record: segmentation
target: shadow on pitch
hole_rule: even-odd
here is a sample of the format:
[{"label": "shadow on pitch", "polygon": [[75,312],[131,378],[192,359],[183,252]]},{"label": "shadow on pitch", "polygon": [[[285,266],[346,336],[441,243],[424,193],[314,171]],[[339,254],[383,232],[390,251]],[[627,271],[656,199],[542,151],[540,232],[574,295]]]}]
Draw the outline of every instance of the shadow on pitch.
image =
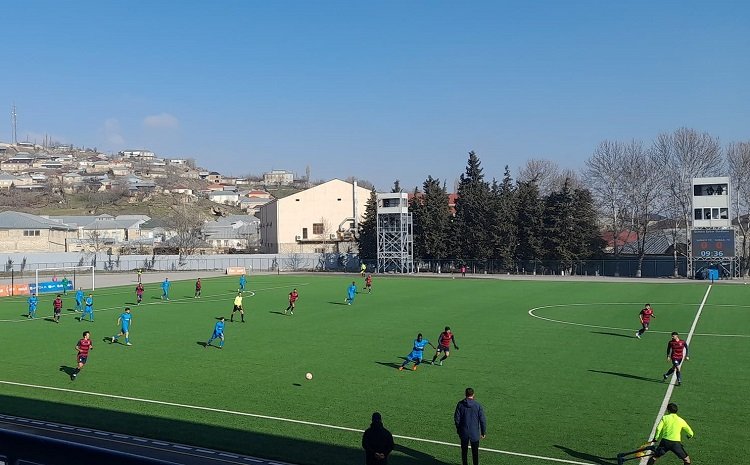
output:
[{"label": "shadow on pitch", "polygon": [[376,363],[383,366],[395,369],[399,368],[401,365],[400,363],[390,362],[383,362],[377,361],[374,363]]},{"label": "shadow on pitch", "polygon": [[577,451],[564,446],[558,445],[553,446],[561,450],[571,456],[580,459],[585,460],[594,464],[603,465],[616,465],[617,463],[616,458],[604,457],[594,455],[584,452]]},{"label": "shadow on pitch", "polygon": [[202,347],[206,348],[207,346],[207,345],[206,341],[196,341],[196,344]]},{"label": "shadow on pitch", "polygon": [[616,376],[624,378],[655,383],[661,383],[662,380],[624,373],[607,371],[593,370],[590,369],[589,372],[605,374]]},{"label": "shadow on pitch", "polygon": [[59,371],[63,372],[69,377],[71,377],[75,371],[75,368],[73,367],[68,366],[64,365],[62,365],[59,367]]},{"label": "shadow on pitch", "polygon": [[621,337],[628,338],[635,338],[635,336],[630,335],[626,334],[610,332],[592,331],[590,332],[593,334],[599,334],[604,335]]},{"label": "shadow on pitch", "polygon": [[346,306],[349,305],[345,302],[338,302],[330,301],[327,303],[334,305],[339,305]]},{"label": "shadow on pitch", "polygon": [[284,316],[286,315],[286,313],[279,311],[269,311],[269,313],[274,314],[276,314]]}]

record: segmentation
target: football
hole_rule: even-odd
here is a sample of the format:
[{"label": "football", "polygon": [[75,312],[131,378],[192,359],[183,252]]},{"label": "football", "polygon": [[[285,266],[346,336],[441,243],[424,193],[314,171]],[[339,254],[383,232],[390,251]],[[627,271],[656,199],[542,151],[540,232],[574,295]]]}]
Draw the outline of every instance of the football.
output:
[{"label": "football", "polygon": [[313,378],[313,374],[309,372],[305,374],[305,378],[308,380],[311,380]]}]

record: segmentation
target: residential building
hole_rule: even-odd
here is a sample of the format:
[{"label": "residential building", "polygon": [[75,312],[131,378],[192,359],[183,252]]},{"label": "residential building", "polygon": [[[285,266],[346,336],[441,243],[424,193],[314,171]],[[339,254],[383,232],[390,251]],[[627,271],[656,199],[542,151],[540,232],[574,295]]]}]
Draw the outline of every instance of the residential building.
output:
[{"label": "residential building", "polygon": [[205,223],[202,230],[204,235],[203,239],[215,249],[226,251],[230,249],[241,250],[249,250],[257,247],[259,240],[259,219],[253,216],[245,215],[228,215],[230,216],[219,218],[218,220]]},{"label": "residential building", "polygon": [[365,212],[365,206],[371,191],[358,185],[335,179],[284,198],[273,200],[260,208],[261,251],[265,253],[309,253],[344,252],[356,247],[354,240],[355,224],[361,221]]},{"label": "residential building", "polygon": [[75,227],[52,220],[31,214],[11,211],[0,212],[0,252],[10,253],[25,252],[67,252],[67,241],[77,237],[77,232]]},{"label": "residential building", "polygon": [[268,186],[269,185],[290,185],[294,183],[294,174],[291,172],[283,170],[273,170],[270,172],[264,173],[263,178],[263,184]]},{"label": "residential building", "polygon": [[207,198],[211,201],[219,204],[226,205],[237,205],[239,201],[239,194],[233,191],[220,190],[207,193]]}]

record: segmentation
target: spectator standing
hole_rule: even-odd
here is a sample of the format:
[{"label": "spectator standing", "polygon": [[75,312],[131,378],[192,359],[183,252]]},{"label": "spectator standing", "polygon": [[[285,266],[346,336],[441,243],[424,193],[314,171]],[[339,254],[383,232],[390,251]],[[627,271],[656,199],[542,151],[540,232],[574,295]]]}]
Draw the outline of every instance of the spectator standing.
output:
[{"label": "spectator standing", "polygon": [[394,448],[394,442],[392,434],[385,428],[382,422],[382,418],[379,412],[372,413],[372,422],[369,428],[364,432],[362,440],[362,446],[365,451],[365,465],[383,465],[387,464],[388,456]]},{"label": "spectator standing", "polygon": [[473,388],[469,387],[465,389],[465,399],[458,402],[454,414],[454,421],[461,444],[462,465],[468,465],[467,457],[469,444],[471,445],[473,465],[479,465],[479,443],[480,439],[484,439],[486,434],[486,420],[482,406],[478,402],[474,400],[474,392]]}]

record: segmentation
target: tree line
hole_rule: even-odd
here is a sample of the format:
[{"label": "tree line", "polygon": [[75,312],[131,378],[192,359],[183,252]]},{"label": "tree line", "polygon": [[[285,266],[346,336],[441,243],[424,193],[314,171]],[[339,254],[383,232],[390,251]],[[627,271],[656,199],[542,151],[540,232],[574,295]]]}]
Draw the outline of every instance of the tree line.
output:
[{"label": "tree line", "polygon": [[[662,133],[650,145],[638,140],[622,141],[605,140],[598,144],[580,172],[561,169],[553,162],[545,160],[529,160],[514,181],[507,166],[502,180],[485,180],[479,157],[470,151],[465,171],[458,182],[455,212],[450,211],[446,183],[428,176],[421,189],[415,188],[409,205],[413,216],[414,258],[428,260],[493,260],[500,263],[503,269],[514,271],[522,262],[535,263],[551,260],[559,263],[561,270],[570,271],[575,263],[600,255],[604,246],[603,233],[612,239],[612,254],[616,257],[623,253],[623,244],[616,239],[623,237],[635,237],[634,250],[638,257],[636,276],[640,274],[649,239],[656,234],[668,234],[674,261],[674,275],[678,273],[679,256],[686,253],[684,242],[692,222],[692,177],[729,176],[735,227],[739,234],[741,256],[744,270],[750,246],[750,186],[750,147],[750,141],[730,143],[723,147],[717,137],[689,128],[680,128],[674,131]],[[361,226],[359,241],[360,255],[366,259],[375,259],[377,255],[376,197],[373,189]],[[396,180],[393,191],[401,190]],[[658,228],[654,226],[657,219],[662,219]]]}]

